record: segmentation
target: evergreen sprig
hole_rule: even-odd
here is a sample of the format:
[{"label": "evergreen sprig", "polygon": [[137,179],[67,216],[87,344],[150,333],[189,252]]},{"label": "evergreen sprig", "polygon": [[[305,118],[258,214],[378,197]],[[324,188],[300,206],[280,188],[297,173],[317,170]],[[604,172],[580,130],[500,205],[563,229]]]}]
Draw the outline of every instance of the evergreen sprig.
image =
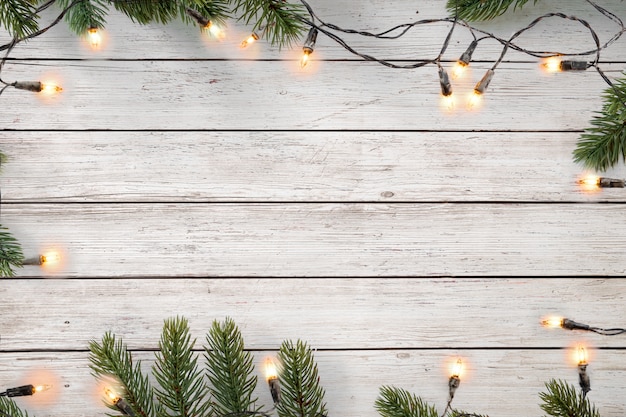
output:
[{"label": "evergreen sprig", "polygon": [[256,406],[257,398],[252,396],[257,383],[257,377],[252,374],[254,369],[253,361],[250,352],[245,351],[243,338],[233,319],[226,318],[224,322],[214,321],[207,337],[207,344],[205,357],[208,369],[208,378],[212,385],[210,389],[213,401],[214,411],[219,415],[233,414],[235,415],[261,411]]},{"label": "evergreen sprig", "polygon": [[614,82],[612,87],[607,88],[603,94],[604,104],[601,112],[597,112],[589,124],[593,125],[587,128],[580,138],[574,153],[574,160],[598,171],[604,171],[622,161],[626,163],[626,72]]},{"label": "evergreen sprig", "polygon": [[556,417],[600,417],[599,413],[582,392],[578,392],[574,386],[561,380],[555,380],[553,379],[545,384],[547,391],[539,394],[540,398],[543,402],[540,406],[549,416]]},{"label": "evergreen sprig", "polygon": [[83,0],[69,7],[72,2],[71,0],[57,0],[61,9],[69,8],[65,18],[71,31],[78,34],[84,34],[89,28],[103,28],[106,22],[106,16],[108,12],[108,2],[103,0]]},{"label": "evergreen sprig", "polygon": [[0,417],[28,417],[27,411],[23,410],[19,407],[15,401],[10,398],[0,397]]},{"label": "evergreen sprig", "polygon": [[263,1],[253,0],[238,0],[233,10],[236,13],[241,12],[238,19],[243,21],[247,24],[254,22],[253,32],[262,28],[266,38],[271,43],[280,47],[289,46],[300,37],[307,27],[303,23],[306,10],[302,4],[290,3],[280,0],[267,0]]},{"label": "evergreen sprig", "polygon": [[205,415],[209,405],[204,399],[206,395],[206,389],[203,378],[203,372],[197,367],[197,357],[193,350],[195,338],[192,342],[187,319],[178,317],[165,321],[159,347],[160,351],[156,355],[156,362],[153,368],[153,374],[161,388],[155,388],[155,392],[160,403],[164,406],[157,410],[157,417],[199,417]]},{"label": "evergreen sprig", "polygon": [[14,268],[22,267],[24,257],[21,246],[17,240],[13,236],[8,229],[0,225],[0,277],[13,277],[15,274]]},{"label": "evergreen sprig", "polygon": [[179,2],[179,14],[186,23],[195,23],[195,21],[189,17],[186,11],[188,7],[196,11],[213,23],[224,24],[227,19],[231,17],[231,11],[230,4],[232,0],[184,0]]},{"label": "evergreen sprig", "polygon": [[35,32],[38,28],[36,9],[35,4],[38,2],[34,0],[2,0],[0,3],[0,25],[9,31],[12,37],[17,38],[21,38]]},{"label": "evergreen sprig", "polygon": [[319,382],[318,372],[312,351],[305,342],[298,340],[295,344],[288,340],[281,344],[278,356],[282,368],[279,373],[279,380],[281,388],[281,399],[276,408],[279,417],[322,417],[326,415],[326,405],[324,401],[324,391]]},{"label": "evergreen sprig", "polygon": [[[112,333],[108,332],[103,336],[101,343],[92,340],[89,344],[91,368],[96,378],[107,380],[113,377],[125,392],[117,394],[123,396],[132,408],[137,416],[146,417],[155,417],[163,415],[160,405],[154,401],[153,389],[147,377],[142,373],[140,360],[133,364],[132,354],[128,351],[126,346],[121,339],[117,339]],[[107,403],[110,409],[116,409],[114,405]]]},{"label": "evergreen sprig", "polygon": [[[460,19],[470,21],[490,20],[505,13],[512,4],[514,9],[520,8],[530,0],[448,0],[446,7],[452,16],[456,16]],[[534,0],[535,4],[539,0]]]},{"label": "evergreen sprig", "polygon": [[379,396],[376,400],[375,407],[382,417],[439,417],[435,407],[428,404],[419,397],[411,393],[404,389],[391,386],[382,386],[379,392]]}]

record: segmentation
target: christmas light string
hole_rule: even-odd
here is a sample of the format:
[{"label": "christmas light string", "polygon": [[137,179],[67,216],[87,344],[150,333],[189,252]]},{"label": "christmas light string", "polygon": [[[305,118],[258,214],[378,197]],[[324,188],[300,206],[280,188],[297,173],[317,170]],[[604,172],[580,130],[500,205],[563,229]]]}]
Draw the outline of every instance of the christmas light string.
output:
[{"label": "christmas light string", "polygon": [[552,328],[561,328],[569,330],[577,330],[593,332],[605,336],[613,336],[626,333],[626,328],[600,328],[577,322],[567,318],[557,317],[550,317],[542,320],[541,324],[545,327]]}]

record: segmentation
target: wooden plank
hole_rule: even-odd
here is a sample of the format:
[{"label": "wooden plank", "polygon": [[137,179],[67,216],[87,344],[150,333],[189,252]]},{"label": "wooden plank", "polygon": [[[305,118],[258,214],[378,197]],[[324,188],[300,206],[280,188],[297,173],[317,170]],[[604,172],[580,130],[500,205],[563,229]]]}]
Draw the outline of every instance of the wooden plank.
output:
[{"label": "wooden plank", "polygon": [[64,254],[65,262],[54,271],[32,266],[19,273],[26,276],[92,277],[185,276],[466,276],[624,275],[626,263],[622,255],[626,249],[622,231],[626,226],[625,206],[618,204],[586,205],[556,204],[252,204],[103,204],[85,205],[63,204],[4,204],[2,221],[22,244],[26,253],[34,255],[53,247]]},{"label": "wooden plank", "polygon": [[[329,416],[378,417],[373,406],[381,385],[394,385],[414,392],[443,412],[447,395],[448,363],[459,355],[466,360],[467,371],[462,377],[453,405],[462,409],[494,416],[515,417],[522,415],[542,415],[538,393],[544,391],[544,383],[551,379],[562,379],[577,386],[577,372],[566,351],[556,350],[495,350],[459,351],[453,350],[418,351],[406,350],[374,351],[361,350],[357,351],[317,351],[315,355],[320,374],[320,382],[325,389]],[[89,373],[87,353],[72,353],[43,352],[39,353],[0,353],[2,366],[0,373],[5,385],[12,386],[41,379],[52,382],[55,387],[48,392],[18,399],[20,405],[37,415],[43,417],[65,414],[70,410],[72,415],[103,415],[107,410],[101,402],[101,389]],[[597,405],[602,416],[607,417],[623,416],[626,410],[619,382],[626,377],[622,354],[617,350],[590,351],[593,357],[588,369],[593,384],[589,399]],[[272,404],[262,373],[262,361],[274,352],[253,352],[259,379],[256,393],[263,404]],[[151,367],[153,355],[147,352],[136,352],[135,357],[141,359],[145,370]]]},{"label": "wooden plank", "polygon": [[[41,64],[6,65],[2,76],[9,80],[22,79],[60,80],[65,90],[52,98],[10,88],[3,95],[4,106],[14,111],[4,116],[3,128],[20,130],[93,129],[118,130],[222,130],[226,129],[249,130],[283,129],[314,130],[372,129],[377,130],[543,130],[554,131],[586,128],[594,112],[601,109],[601,94],[607,86],[597,73],[590,71],[579,73],[541,74],[537,64],[509,64],[498,69],[481,108],[475,111],[465,109],[466,98],[489,65],[484,63],[476,66],[472,76],[455,85],[458,102],[456,110],[450,113],[441,108],[438,78],[434,66],[410,71],[394,71],[370,63],[354,62],[328,62],[307,73],[298,72],[289,62],[193,62],[165,61],[135,62],[94,62],[74,63],[47,61]],[[610,76],[619,74],[622,64],[605,65]]]},{"label": "wooden plank", "polygon": [[[574,149],[579,135],[575,133],[467,133],[379,132],[146,132],[66,132],[62,134],[47,132],[3,132],[2,151],[10,157],[0,178],[4,202],[113,202],[296,201],[625,201],[624,189],[581,188],[576,182],[586,172],[572,162],[568,149]],[[626,178],[626,168],[622,166],[603,175],[615,178]]]},{"label": "wooden plank", "polygon": [[[123,59],[280,59],[297,60],[300,53],[300,42],[296,42],[293,47],[280,50],[262,41],[245,50],[239,49],[239,44],[250,32],[250,28],[234,21],[229,22],[226,29],[226,38],[220,42],[210,39],[195,27],[176,22],[167,25],[153,24],[144,26],[133,24],[122,14],[112,10],[109,15],[102,47],[96,51],[91,50],[82,39],[71,34],[65,24],[58,25],[43,36],[18,46],[10,56],[18,58]],[[316,0],[310,2],[321,18],[346,28],[379,32],[400,24],[425,19],[436,19],[448,16],[442,0],[422,0],[417,6],[400,0],[386,2],[384,7],[374,0]],[[474,23],[475,26],[507,39],[514,31],[522,28],[537,17],[550,12],[561,12],[587,20],[598,34],[602,42],[606,42],[620,28],[596,11],[585,1],[570,2],[539,2],[535,5],[528,4],[523,8],[500,17],[494,21]],[[385,59],[423,59],[437,57],[450,25],[432,24],[414,28],[399,40],[378,40],[348,35],[341,36],[359,51]],[[595,48],[589,32],[583,25],[553,17],[541,23],[518,39],[518,44],[522,47],[545,51],[580,52]],[[316,59],[353,59],[352,55],[321,33],[314,52]],[[462,28],[456,28],[444,60],[456,60],[469,44],[472,38],[469,32]],[[475,52],[474,59],[478,61],[496,61],[503,47],[495,41],[483,41]],[[626,51],[616,44],[602,52],[604,61],[623,61],[626,57]],[[620,0],[604,0],[601,5],[624,19],[623,5]],[[535,58],[510,50],[505,59],[533,61]],[[42,14],[42,22],[51,22],[58,12],[58,8],[51,8]]]},{"label": "wooden plank", "polygon": [[84,349],[90,340],[97,339],[108,330],[123,336],[131,349],[157,349],[158,336],[164,319],[178,315],[187,317],[194,332],[206,333],[213,321],[231,317],[240,325],[250,349],[276,349],[284,339],[305,339],[318,349],[396,349],[449,348],[453,349],[484,348],[563,348],[582,341],[589,347],[625,347],[624,338],[545,328],[540,325],[541,320],[554,314],[599,327],[624,327],[623,316],[626,279],[513,279],[479,278],[455,280],[451,279],[190,279],[163,279],[15,280],[5,283],[0,291],[4,300],[0,309],[4,320],[1,351]]}]

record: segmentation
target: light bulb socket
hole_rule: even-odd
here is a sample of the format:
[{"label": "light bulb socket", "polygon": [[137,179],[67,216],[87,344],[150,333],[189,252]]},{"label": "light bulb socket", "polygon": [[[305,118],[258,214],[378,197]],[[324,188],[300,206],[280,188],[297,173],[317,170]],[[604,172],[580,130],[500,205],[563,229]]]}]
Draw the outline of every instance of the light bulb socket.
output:
[{"label": "light bulb socket", "polygon": [[482,95],[487,88],[493,77],[494,73],[493,69],[489,69],[482,78],[476,85],[474,89],[475,94],[480,94]]},{"label": "light bulb socket", "polygon": [[439,79],[441,88],[441,92],[443,96],[450,96],[452,93],[452,88],[448,74],[444,68],[440,66],[439,71]]},{"label": "light bulb socket", "polygon": [[36,391],[35,387],[31,384],[27,385],[25,385],[13,388],[8,388],[5,392],[6,397],[12,397],[29,396],[33,395]]},{"label": "light bulb socket", "polygon": [[271,377],[273,378],[268,378],[268,383],[273,402],[276,406],[280,401],[280,385],[277,377]]},{"label": "light bulb socket", "polygon": [[41,92],[43,89],[43,84],[39,81],[18,81],[11,84],[11,85],[17,89],[25,90],[35,92]]},{"label": "light bulb socket", "polygon": [[560,62],[559,67],[560,71],[585,71],[589,66],[587,62],[585,61],[579,61],[565,60]]},{"label": "light bulb socket", "polygon": [[449,401],[452,401],[453,398],[457,389],[460,385],[460,380],[459,376],[455,375],[454,375],[450,377],[448,385],[449,387]]},{"label": "light bulb socket", "polygon": [[211,21],[202,15],[202,14],[195,10],[190,8],[186,8],[185,11],[187,15],[191,17],[203,28],[207,27],[211,25]]},{"label": "light bulb socket", "polygon": [[314,27],[312,27],[309,31],[307,36],[303,45],[303,51],[306,52],[311,53],[313,52],[317,37],[318,33],[318,30]]},{"label": "light bulb socket", "polygon": [[579,384],[581,389],[583,393],[583,395],[585,395],[591,390],[590,385],[590,380],[589,376],[586,371],[588,364],[586,363],[580,363],[582,364],[578,364]]},{"label": "light bulb socket", "polygon": [[574,330],[589,330],[590,326],[585,324],[579,323],[569,319],[565,318],[562,321],[561,326],[563,329]]},{"label": "light bulb socket", "polygon": [[119,411],[128,416],[132,417],[136,416],[132,408],[124,399],[120,398],[119,398],[114,401],[114,404]]},{"label": "light bulb socket", "polygon": [[41,265],[45,262],[45,258],[42,254],[38,256],[25,259],[22,263],[22,265],[33,265],[37,266]]},{"label": "light bulb socket", "polygon": [[471,61],[472,56],[478,44],[478,40],[474,40],[468,47],[464,53],[462,54],[458,60],[458,63],[464,66],[468,66]]},{"label": "light bulb socket", "polygon": [[624,188],[626,184],[624,179],[615,179],[603,177],[598,178],[598,186],[604,188]]}]

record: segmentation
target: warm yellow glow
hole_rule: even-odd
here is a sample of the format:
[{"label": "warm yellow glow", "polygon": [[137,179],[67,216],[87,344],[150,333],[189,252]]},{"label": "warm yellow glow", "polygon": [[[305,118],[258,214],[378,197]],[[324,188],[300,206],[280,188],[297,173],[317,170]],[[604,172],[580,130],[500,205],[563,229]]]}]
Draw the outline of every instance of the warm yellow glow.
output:
[{"label": "warm yellow glow", "polygon": [[549,317],[543,320],[542,319],[542,324],[544,327],[553,328],[558,328],[562,327],[563,319],[564,318],[558,317]]},{"label": "warm yellow glow", "polygon": [[463,62],[458,61],[454,66],[452,70],[452,77],[455,79],[461,78],[465,72],[467,68],[468,65],[461,63]]},{"label": "warm yellow glow", "polygon": [[561,70],[561,61],[559,58],[555,57],[552,57],[545,59],[542,65],[542,66],[546,72],[554,73],[555,72],[560,72]]},{"label": "warm yellow glow", "polygon": [[599,180],[600,180],[598,176],[590,175],[587,176],[579,180],[579,184],[591,186],[592,185],[594,186],[599,184]]},{"label": "warm yellow glow", "polygon": [[455,377],[460,378],[461,375],[463,370],[463,363],[461,358],[458,358],[457,361],[452,364],[450,368],[450,372],[452,377]]},{"label": "warm yellow glow", "polygon": [[278,378],[278,374],[276,366],[274,362],[271,358],[267,358],[265,361],[265,375],[267,380],[269,381]]},{"label": "warm yellow glow", "polygon": [[34,387],[34,392],[37,393],[41,392],[46,391],[52,388],[52,385],[46,384],[42,384],[44,385],[39,385]]},{"label": "warm yellow glow", "polygon": [[470,97],[468,101],[468,109],[472,110],[479,107],[482,102],[482,94],[474,90]]},{"label": "warm yellow glow", "polygon": [[307,65],[309,61],[309,57],[310,53],[309,51],[304,51],[300,61],[300,66],[301,68],[305,68]]},{"label": "warm yellow glow", "polygon": [[46,253],[40,257],[41,263],[47,265],[52,265],[57,264],[61,259],[61,255],[57,252],[51,251]]},{"label": "warm yellow glow", "polygon": [[577,353],[576,358],[579,365],[583,365],[587,364],[588,359],[587,352],[584,346],[580,345],[577,348]]},{"label": "warm yellow glow", "polygon": [[97,49],[100,45],[102,39],[99,31],[98,28],[90,28],[88,31],[87,38],[90,45],[93,49]]},{"label": "warm yellow glow", "polygon": [[447,96],[441,96],[441,104],[444,110],[449,111],[450,111],[454,110],[455,104],[455,98],[453,94],[451,94]]},{"label": "warm yellow glow", "polygon": [[245,48],[253,43],[260,38],[255,33],[252,33],[248,38],[243,41],[242,42],[240,46],[241,48]]},{"label": "warm yellow glow", "polygon": [[209,21],[205,27],[203,28],[212,36],[219,40],[221,40],[225,38],[225,33],[221,27],[220,26]]},{"label": "warm yellow glow", "polygon": [[112,389],[107,387],[106,389],[105,387],[105,394],[113,403],[117,403],[118,402],[120,398]]},{"label": "warm yellow glow", "polygon": [[51,95],[56,93],[62,91],[61,87],[53,83],[42,83],[41,86],[41,92],[47,95]]}]

